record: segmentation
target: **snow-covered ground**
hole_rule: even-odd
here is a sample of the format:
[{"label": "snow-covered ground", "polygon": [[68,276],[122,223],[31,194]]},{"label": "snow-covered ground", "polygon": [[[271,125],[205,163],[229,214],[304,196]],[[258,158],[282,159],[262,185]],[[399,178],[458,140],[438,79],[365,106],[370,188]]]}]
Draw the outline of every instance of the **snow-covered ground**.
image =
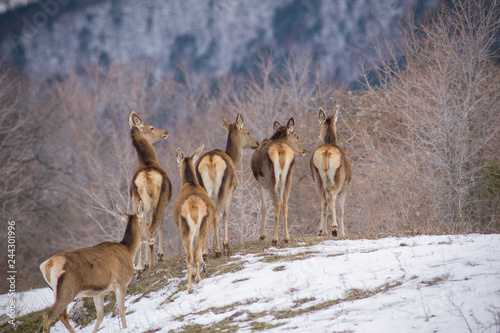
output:
[{"label": "snow-covered ground", "polygon": [[[239,327],[239,332],[249,332],[259,327],[267,332],[283,331],[316,332],[500,332],[500,235],[462,235],[458,236],[422,236],[407,238],[388,238],[376,240],[328,240],[317,245],[286,249],[269,248],[265,253],[240,256],[235,253],[235,261],[241,263],[243,268],[233,273],[220,274],[204,279],[196,286],[193,294],[182,291],[175,294],[180,279],[171,279],[165,288],[135,302],[136,296],[129,296],[126,301],[128,332],[141,332],[152,330],[163,332],[176,331],[187,325],[197,324],[209,327],[225,320],[230,325]],[[19,293],[18,300],[23,313],[45,308],[53,303],[53,297],[48,288]],[[108,316],[104,319],[99,332],[115,332],[120,330],[119,317]],[[0,310],[5,308],[8,295],[0,295]],[[59,321],[51,332],[67,332]],[[92,332],[93,323],[81,331]],[[172,301],[165,301],[173,294]]]}]

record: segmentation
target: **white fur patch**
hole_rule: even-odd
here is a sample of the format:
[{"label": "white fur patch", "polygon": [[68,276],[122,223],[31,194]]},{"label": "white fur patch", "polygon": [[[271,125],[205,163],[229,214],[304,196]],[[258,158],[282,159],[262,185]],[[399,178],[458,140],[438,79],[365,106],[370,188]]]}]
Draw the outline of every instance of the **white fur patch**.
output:
[{"label": "white fur patch", "polygon": [[222,183],[223,176],[227,166],[223,159],[219,155],[215,155],[210,159],[207,155],[199,164],[198,169],[202,178],[204,187],[208,195],[212,200],[216,200]]},{"label": "white fur patch", "polygon": [[[50,287],[53,291],[55,297],[57,294],[57,285],[59,277],[65,272],[63,268],[66,261],[63,257],[56,255],[43,262],[40,266],[40,269],[45,280]],[[47,265],[51,268],[47,270]]]},{"label": "white fur patch", "polygon": [[144,212],[146,214],[154,210],[157,203],[159,199],[161,192],[161,187],[163,179],[161,174],[157,172],[151,171],[153,172],[141,172],[136,178],[134,183],[137,187],[140,198],[143,202]]},{"label": "white fur patch", "polygon": [[333,147],[319,147],[314,153],[313,158],[313,162],[314,166],[318,169],[322,182],[324,186],[327,191],[331,191],[334,185],[334,179],[336,171],[340,166],[341,156],[339,150]]}]

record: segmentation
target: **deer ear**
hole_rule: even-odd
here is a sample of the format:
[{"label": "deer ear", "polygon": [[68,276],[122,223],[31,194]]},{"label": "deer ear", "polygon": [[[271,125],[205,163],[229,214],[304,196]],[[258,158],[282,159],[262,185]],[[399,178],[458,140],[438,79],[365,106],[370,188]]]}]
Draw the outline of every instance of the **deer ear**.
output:
[{"label": "deer ear", "polygon": [[243,127],[243,118],[241,114],[242,113],[238,113],[236,119],[236,124],[238,129],[242,129]]},{"label": "deer ear", "polygon": [[339,111],[339,105],[336,105],[335,109],[334,109],[332,117],[335,123],[337,122]]},{"label": "deer ear", "polygon": [[227,129],[230,126],[231,122],[227,117],[223,115],[222,118],[222,122],[223,126]]},{"label": "deer ear", "polygon": [[325,111],[320,107],[318,111],[318,119],[320,124],[321,124],[325,123],[326,119],[327,119]]},{"label": "deer ear", "polygon": [[140,218],[144,218],[144,212],[143,201],[141,201],[143,200],[139,201],[137,208],[137,216]]},{"label": "deer ear", "polygon": [[134,126],[140,130],[142,130],[144,124],[140,116],[138,115],[134,112],[133,111],[130,115],[129,120],[129,124],[131,128]]},{"label": "deer ear", "polygon": [[193,163],[196,162],[196,161],[199,157],[201,153],[204,148],[204,145],[200,146],[193,154],[192,157]]},{"label": "deer ear", "polygon": [[121,219],[125,222],[127,222],[128,218],[128,214],[118,205],[116,205],[116,208],[119,215]]},{"label": "deer ear", "polygon": [[185,155],[183,151],[179,148],[177,148],[176,152],[176,156],[178,164],[182,163],[185,157]]},{"label": "deer ear", "polygon": [[288,122],[287,125],[287,129],[288,133],[289,133],[293,132],[294,128],[294,119],[295,118],[291,117]]},{"label": "deer ear", "polygon": [[280,123],[276,121],[275,121],[273,125],[273,131],[275,132],[279,131],[277,130],[282,127]]}]

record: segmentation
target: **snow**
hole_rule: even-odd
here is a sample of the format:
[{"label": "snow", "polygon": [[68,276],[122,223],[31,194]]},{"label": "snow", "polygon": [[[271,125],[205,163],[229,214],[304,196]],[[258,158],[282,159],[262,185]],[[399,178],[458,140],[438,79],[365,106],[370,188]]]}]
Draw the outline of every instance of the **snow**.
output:
[{"label": "snow", "polygon": [[[346,332],[500,332],[500,235],[474,235],[422,236],[407,238],[389,238],[374,240],[327,240],[317,245],[283,249],[269,248],[263,254],[233,255],[233,260],[241,263],[243,268],[239,271],[207,277],[197,284],[192,295],[184,291],[176,292],[181,279],[170,279],[165,289],[149,294],[135,303],[136,296],[129,296],[126,301],[127,323],[129,327],[122,332],[141,332],[158,329],[161,333],[180,329],[184,326],[197,324],[209,327],[226,319],[239,327],[239,332],[251,332],[259,324],[268,332],[289,331]],[[18,294],[19,302],[23,305],[21,313],[42,309],[53,302],[52,292],[46,288]],[[98,332],[115,332],[120,330],[119,317],[107,315]],[[51,332],[67,332],[59,321]],[[8,295],[0,295],[0,308],[4,308]],[[80,331],[91,332],[93,323]],[[165,301],[172,295],[172,301]]]}]

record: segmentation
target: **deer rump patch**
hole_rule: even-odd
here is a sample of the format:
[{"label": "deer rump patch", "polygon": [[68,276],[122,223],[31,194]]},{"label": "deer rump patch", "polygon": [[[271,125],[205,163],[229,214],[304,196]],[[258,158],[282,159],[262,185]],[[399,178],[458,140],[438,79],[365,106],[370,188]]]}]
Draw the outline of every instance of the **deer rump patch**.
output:
[{"label": "deer rump patch", "polygon": [[134,185],[136,186],[138,195],[143,202],[144,206],[144,211],[147,212],[152,208],[151,206],[153,203],[158,202],[161,191],[163,179],[162,175],[156,171],[143,171],[139,173],[134,181]]},{"label": "deer rump patch", "polygon": [[271,145],[268,150],[268,155],[272,163],[273,163],[276,182],[277,185],[280,181],[284,183],[284,181],[288,173],[290,166],[294,159],[294,153],[292,149],[288,145],[280,143],[276,143]]},{"label": "deer rump patch", "polygon": [[313,164],[317,170],[324,186],[327,191],[331,191],[335,183],[335,175],[341,163],[341,153],[339,149],[333,146],[321,146],[314,152],[313,157]]},{"label": "deer rump patch", "polygon": [[66,262],[65,258],[61,256],[55,256],[45,261],[40,265],[40,269],[45,280],[49,286],[54,292],[54,295],[57,295],[57,288],[58,280],[61,275],[65,273],[64,266]]},{"label": "deer rump patch", "polygon": [[227,164],[221,156],[217,155],[207,155],[199,162],[198,169],[202,179],[204,187],[207,193],[210,198],[216,198],[220,188],[224,174],[227,168]]},{"label": "deer rump patch", "polygon": [[185,200],[181,206],[181,215],[186,221],[191,232],[196,232],[201,224],[203,220],[207,215],[208,212],[207,205],[204,200],[195,195],[191,195]]}]

